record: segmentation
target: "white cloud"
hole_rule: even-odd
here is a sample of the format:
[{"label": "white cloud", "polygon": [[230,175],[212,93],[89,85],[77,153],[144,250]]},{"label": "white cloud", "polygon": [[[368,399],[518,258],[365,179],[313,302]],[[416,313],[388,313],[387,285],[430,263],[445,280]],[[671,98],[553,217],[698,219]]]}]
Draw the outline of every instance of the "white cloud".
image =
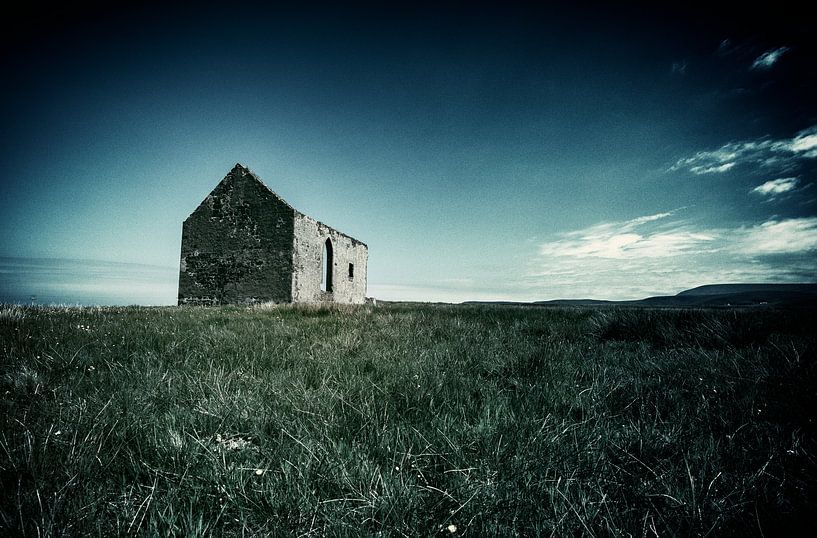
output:
[{"label": "white cloud", "polygon": [[686,230],[677,230],[669,232],[657,233],[646,236],[632,249],[633,255],[647,257],[667,257],[696,252],[704,252],[709,250],[711,243],[717,239],[717,235],[710,232],[698,232]]},{"label": "white cloud", "polygon": [[542,298],[567,298],[630,299],[659,294],[670,294],[702,284],[722,282],[794,282],[803,280],[803,276],[817,273],[817,218],[771,219],[755,225],[731,227],[702,227],[685,220],[668,218],[675,211],[621,222],[601,223],[582,229],[559,234],[550,241],[541,243],[526,278],[532,289],[540,289]]},{"label": "white cloud", "polygon": [[562,239],[541,244],[538,251],[541,255],[550,257],[595,258],[615,259],[619,260],[669,257],[693,251],[716,239],[711,234],[692,231],[679,227],[669,230],[635,231],[646,225],[671,216],[675,211],[640,217],[626,221],[597,224],[582,230],[565,233]]},{"label": "white cloud", "polygon": [[767,181],[764,183],[753,188],[750,192],[766,196],[774,197],[776,195],[782,194],[796,189],[799,181],[797,177],[786,177]]},{"label": "white cloud", "polygon": [[678,209],[667,212],[659,213],[651,215],[640,217],[627,221],[627,225],[636,225],[640,224],[654,221],[662,219],[670,216],[674,214]]},{"label": "white cloud", "polygon": [[684,230],[678,230],[670,232],[660,232],[643,235],[635,233],[602,233],[598,234],[588,233],[575,238],[556,241],[540,245],[540,254],[554,257],[597,258],[616,259],[620,260],[671,257],[703,249],[704,245],[716,238],[710,234],[693,232]]},{"label": "white cloud", "polygon": [[803,153],[805,157],[813,158],[817,157],[817,126],[812,127],[800,132],[797,136],[793,138],[789,145],[789,150],[798,153]]},{"label": "white cloud", "polygon": [[778,220],[770,220],[743,230],[738,233],[739,238],[736,243],[738,250],[750,255],[789,254],[813,252],[817,250],[817,217],[807,217]]},{"label": "white cloud", "polygon": [[730,162],[719,165],[711,166],[694,166],[689,169],[693,172],[698,175],[713,173],[722,173],[727,171],[734,167],[736,163],[734,162]]},{"label": "white cloud", "polygon": [[747,164],[785,170],[792,168],[802,159],[817,158],[817,124],[797,133],[793,138],[773,139],[766,137],[758,139],[728,143],[715,150],[698,152],[691,156],[679,159],[668,171],[687,170],[697,175],[728,172],[736,166]]},{"label": "white cloud", "polygon": [[790,50],[788,47],[783,46],[775,49],[770,50],[765,52],[755,59],[750,68],[756,70],[766,70],[771,68],[784,54]]}]

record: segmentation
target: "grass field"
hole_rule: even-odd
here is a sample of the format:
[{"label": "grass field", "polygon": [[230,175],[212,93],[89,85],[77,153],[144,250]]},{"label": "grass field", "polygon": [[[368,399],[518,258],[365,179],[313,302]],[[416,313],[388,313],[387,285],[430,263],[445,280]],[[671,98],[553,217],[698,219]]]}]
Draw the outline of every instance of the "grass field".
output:
[{"label": "grass field", "polygon": [[35,536],[186,535],[438,536],[631,535],[779,535],[812,520],[817,497],[817,450],[813,409],[817,408],[817,323],[812,312],[772,310],[669,310],[390,305],[378,307],[164,308],[0,308],[0,534]]}]

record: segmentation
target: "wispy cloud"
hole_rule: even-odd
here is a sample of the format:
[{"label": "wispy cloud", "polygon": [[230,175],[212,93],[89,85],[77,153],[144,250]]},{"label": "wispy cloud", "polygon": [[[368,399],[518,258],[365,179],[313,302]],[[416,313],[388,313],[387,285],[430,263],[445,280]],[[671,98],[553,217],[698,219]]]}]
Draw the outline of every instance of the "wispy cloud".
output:
[{"label": "wispy cloud", "polygon": [[735,166],[736,162],[728,162],[723,164],[718,165],[704,166],[700,165],[691,167],[690,170],[694,173],[698,175],[716,173],[720,173],[727,172]]},{"label": "wispy cloud", "polygon": [[671,67],[671,72],[678,75],[683,76],[685,75],[687,70],[688,64],[686,60],[683,61],[675,62],[674,61]]},{"label": "wispy cloud", "polygon": [[636,218],[629,221],[599,224],[579,231],[565,233],[561,239],[540,245],[540,254],[544,256],[564,258],[598,258],[622,260],[630,259],[659,258],[674,256],[695,250],[714,238],[706,234],[698,233],[681,228],[662,230],[643,231],[643,225],[669,217],[674,212],[668,212]]},{"label": "wispy cloud", "polygon": [[817,124],[799,132],[793,138],[775,139],[767,137],[751,140],[732,142],[726,144],[714,150],[698,152],[691,156],[682,158],[669,168],[669,171],[687,170],[697,175],[728,172],[737,166],[748,164],[757,166],[778,168],[784,170],[789,169],[802,159],[817,158]]},{"label": "wispy cloud", "polygon": [[778,48],[767,51],[762,54],[755,59],[750,68],[753,70],[766,70],[771,68],[784,54],[790,50],[788,47],[783,46]]},{"label": "wispy cloud", "polygon": [[730,58],[741,60],[756,56],[756,50],[753,50],[751,46],[745,42],[736,41],[726,38],[721,41],[716,51],[716,55],[723,59]]},{"label": "wispy cloud", "polygon": [[777,220],[770,220],[754,226],[739,231],[737,240],[735,244],[737,251],[751,255],[785,254],[808,253],[817,250],[817,217],[806,217]]},{"label": "wispy cloud", "polygon": [[687,220],[672,217],[674,212],[636,218],[627,221],[600,223],[583,229],[563,233],[538,245],[538,251],[527,276],[532,286],[540,286],[549,297],[621,299],[676,292],[697,285],[716,282],[789,282],[813,279],[817,266],[817,218],[771,219],[760,223],[729,228],[699,226]]},{"label": "wispy cloud", "polygon": [[798,133],[789,144],[788,150],[797,153],[802,153],[805,157],[812,158],[817,158],[817,125]]},{"label": "wispy cloud", "polygon": [[750,192],[765,196],[774,197],[781,194],[795,190],[797,188],[799,181],[797,177],[786,177],[767,181],[753,188]]},{"label": "wispy cloud", "polygon": [[735,49],[734,45],[730,39],[726,38],[721,41],[717,50],[717,54],[721,56],[726,56],[732,53]]},{"label": "wispy cloud", "polygon": [[680,209],[676,209],[668,212],[664,212],[646,216],[636,218],[626,221],[625,225],[632,227],[649,222],[651,222],[669,217],[676,213]]}]

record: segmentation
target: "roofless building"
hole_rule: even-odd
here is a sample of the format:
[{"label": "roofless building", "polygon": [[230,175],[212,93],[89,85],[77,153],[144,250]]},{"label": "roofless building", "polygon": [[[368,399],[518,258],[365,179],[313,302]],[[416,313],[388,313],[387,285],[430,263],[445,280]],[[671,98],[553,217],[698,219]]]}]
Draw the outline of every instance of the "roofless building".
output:
[{"label": "roofless building", "polygon": [[266,186],[255,174],[241,164],[237,164],[184,222],[182,233],[178,305],[199,304],[311,303],[330,302],[355,304],[365,302],[368,252],[367,245],[299,212]]}]

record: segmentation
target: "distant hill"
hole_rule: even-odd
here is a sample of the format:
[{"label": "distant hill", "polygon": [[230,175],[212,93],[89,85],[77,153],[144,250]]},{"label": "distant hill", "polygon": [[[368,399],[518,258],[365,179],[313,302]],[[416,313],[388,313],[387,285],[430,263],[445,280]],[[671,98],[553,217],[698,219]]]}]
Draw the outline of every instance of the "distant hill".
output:
[{"label": "distant hill", "polygon": [[680,292],[678,295],[724,295],[730,293],[749,293],[776,292],[799,293],[817,293],[817,284],[708,284],[705,286],[701,286]]},{"label": "distant hill", "polygon": [[598,306],[602,305],[676,307],[780,306],[817,307],[817,283],[807,284],[715,284],[696,287],[671,296],[656,296],[638,300],[612,301],[589,299],[569,299],[542,301],[537,301],[530,303],[517,303],[500,301],[490,302],[471,301],[467,304],[510,304],[551,306]]},{"label": "distant hill", "polygon": [[657,306],[688,306],[692,307],[705,306],[762,306],[766,305],[779,306],[817,306],[817,290],[810,292],[795,292],[783,290],[760,290],[729,293],[707,294],[696,295],[692,294],[679,294],[675,296],[650,297],[634,303]]},{"label": "distant hill", "polygon": [[809,284],[720,284],[704,285],[680,292],[677,296],[686,295],[721,295],[737,293],[762,293],[771,292],[778,293],[782,292],[791,293],[808,293],[813,294],[817,293],[817,283]]}]

